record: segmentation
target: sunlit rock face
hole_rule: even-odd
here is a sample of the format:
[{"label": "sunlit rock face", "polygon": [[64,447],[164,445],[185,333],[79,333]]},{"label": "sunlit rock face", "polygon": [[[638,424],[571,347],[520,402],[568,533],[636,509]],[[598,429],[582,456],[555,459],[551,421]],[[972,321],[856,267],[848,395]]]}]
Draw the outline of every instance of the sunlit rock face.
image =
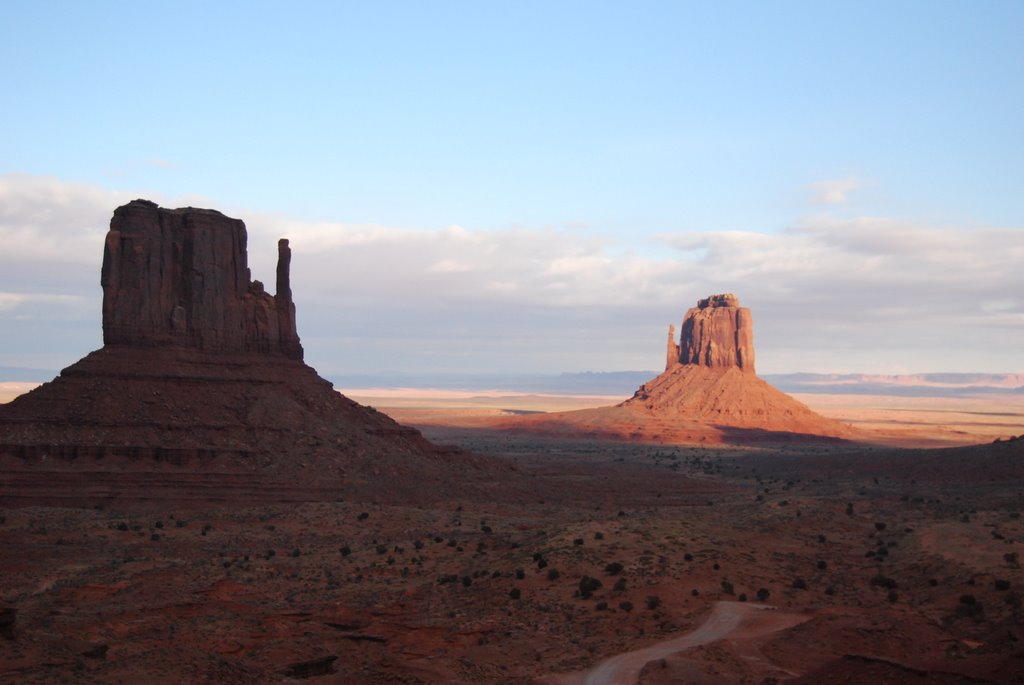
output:
[{"label": "sunlit rock face", "polygon": [[749,308],[739,306],[739,298],[731,293],[710,296],[697,302],[697,306],[688,310],[683,320],[678,345],[674,339],[674,327],[670,326],[666,370],[678,364],[702,366],[712,368],[737,368],[745,372],[755,373],[752,316]]}]

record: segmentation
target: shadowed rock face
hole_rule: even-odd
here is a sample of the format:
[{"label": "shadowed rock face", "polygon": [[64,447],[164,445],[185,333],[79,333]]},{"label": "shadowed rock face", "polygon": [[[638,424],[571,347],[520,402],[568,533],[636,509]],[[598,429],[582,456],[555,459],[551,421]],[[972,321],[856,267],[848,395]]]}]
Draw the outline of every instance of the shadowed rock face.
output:
[{"label": "shadowed rock face", "polygon": [[102,269],[104,346],[63,370],[59,377],[0,407],[0,503],[86,505],[114,501],[305,501],[358,493],[383,499],[462,495],[476,488],[474,473],[494,482],[507,470],[480,458],[430,444],[414,429],[403,427],[383,414],[344,397],[302,360],[290,287],[290,252],[287,240],[280,240],[275,295],[266,294],[260,281],[250,281],[244,223],[213,210],[189,208],[169,210],[139,199],[115,210],[105,242]]},{"label": "shadowed rock face", "polygon": [[735,294],[728,293],[711,296],[698,301],[697,306],[688,310],[683,320],[678,345],[674,340],[674,327],[670,326],[668,345],[666,371],[680,364],[726,369],[737,368],[744,372],[755,373],[752,318],[749,308],[739,307],[739,299]]},{"label": "shadowed rock face", "polygon": [[251,281],[247,260],[247,236],[244,223],[215,211],[194,208],[164,209],[146,200],[136,200],[115,210],[105,242],[101,278],[103,290],[103,331],[105,344],[149,347],[170,345],[220,352],[280,352],[293,359],[302,359],[303,352],[296,330],[294,306],[289,283],[290,253],[287,239],[279,242],[276,295],[267,294],[261,281]]}]

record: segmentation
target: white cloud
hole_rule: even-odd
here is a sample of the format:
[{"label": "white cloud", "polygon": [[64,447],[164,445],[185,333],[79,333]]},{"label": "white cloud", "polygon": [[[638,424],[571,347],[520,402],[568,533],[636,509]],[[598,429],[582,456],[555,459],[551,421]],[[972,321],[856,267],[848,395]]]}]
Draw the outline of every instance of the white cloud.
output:
[{"label": "white cloud", "polygon": [[[635,250],[629,238],[567,228],[517,228],[483,231],[454,226],[425,230],[319,221],[219,207],[226,214],[244,219],[249,229],[249,254],[253,277],[272,284],[278,237],[289,237],[293,252],[292,277],[301,334],[311,361],[324,371],[442,369],[527,371],[600,370],[658,367],[666,323],[677,322],[697,299],[715,292],[735,292],[755,313],[760,371],[886,371],[890,369],[1020,371],[1024,320],[1024,230],[1013,228],[948,229],[876,217],[841,219],[824,216],[804,218],[783,232],[684,232],[661,235],[658,249]],[[93,307],[90,332],[100,327],[98,278],[103,236],[113,208],[139,195],[40,178],[0,176],[0,318],[30,310],[52,321],[54,339],[59,341],[68,309]],[[0,367],[34,344],[30,336],[5,328]],[[89,350],[70,349],[64,364]]]},{"label": "white cloud", "polygon": [[812,201],[817,204],[832,205],[841,205],[847,203],[849,193],[864,186],[862,181],[852,178],[847,179],[825,180],[810,184],[810,189],[812,193]]}]

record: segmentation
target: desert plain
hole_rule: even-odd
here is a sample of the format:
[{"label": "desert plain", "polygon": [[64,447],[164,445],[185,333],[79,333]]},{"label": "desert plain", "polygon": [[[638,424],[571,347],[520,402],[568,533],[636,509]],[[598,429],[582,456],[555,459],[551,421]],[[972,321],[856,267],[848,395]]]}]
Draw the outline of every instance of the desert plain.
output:
[{"label": "desert plain", "polygon": [[507,466],[502,482],[456,492],[426,486],[413,500],[388,491],[304,502],[202,502],[191,498],[99,498],[88,507],[47,507],[6,500],[0,514],[0,592],[9,639],[0,639],[0,680],[20,683],[235,682],[578,684],[582,683],[1024,683],[1021,549],[1024,545],[1024,440],[1024,401],[1017,395],[958,398],[801,396],[814,409],[871,435],[866,442],[672,445],[542,433],[508,426],[511,418],[606,405],[609,398],[355,389],[345,393],[418,428],[434,443],[459,447]]}]

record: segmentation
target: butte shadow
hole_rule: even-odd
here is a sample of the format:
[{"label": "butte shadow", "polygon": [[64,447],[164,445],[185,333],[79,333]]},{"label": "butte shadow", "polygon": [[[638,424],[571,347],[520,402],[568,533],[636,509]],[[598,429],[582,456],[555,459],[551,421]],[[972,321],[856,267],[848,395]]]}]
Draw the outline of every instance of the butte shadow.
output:
[{"label": "butte shadow", "polygon": [[685,312],[678,344],[675,339],[674,325],[669,327],[665,372],[640,386],[632,398],[614,406],[503,419],[494,427],[552,434],[683,444],[752,444],[830,442],[856,439],[859,435],[852,427],[821,415],[757,377],[754,367],[753,323],[749,308],[741,307],[735,294],[719,294],[698,301],[697,306]]},{"label": "butte shadow", "polygon": [[435,446],[416,431],[341,395],[304,362],[290,286],[290,249],[287,240],[280,240],[275,295],[266,293],[262,282],[250,280],[244,222],[204,208],[164,209],[149,201],[136,200],[115,210],[104,246],[101,280],[103,291],[103,347],[62,371],[56,379],[0,407],[0,503],[90,505],[112,501],[160,500],[251,503],[317,500],[347,495],[406,501],[479,493],[510,472],[507,466],[456,449]]}]

